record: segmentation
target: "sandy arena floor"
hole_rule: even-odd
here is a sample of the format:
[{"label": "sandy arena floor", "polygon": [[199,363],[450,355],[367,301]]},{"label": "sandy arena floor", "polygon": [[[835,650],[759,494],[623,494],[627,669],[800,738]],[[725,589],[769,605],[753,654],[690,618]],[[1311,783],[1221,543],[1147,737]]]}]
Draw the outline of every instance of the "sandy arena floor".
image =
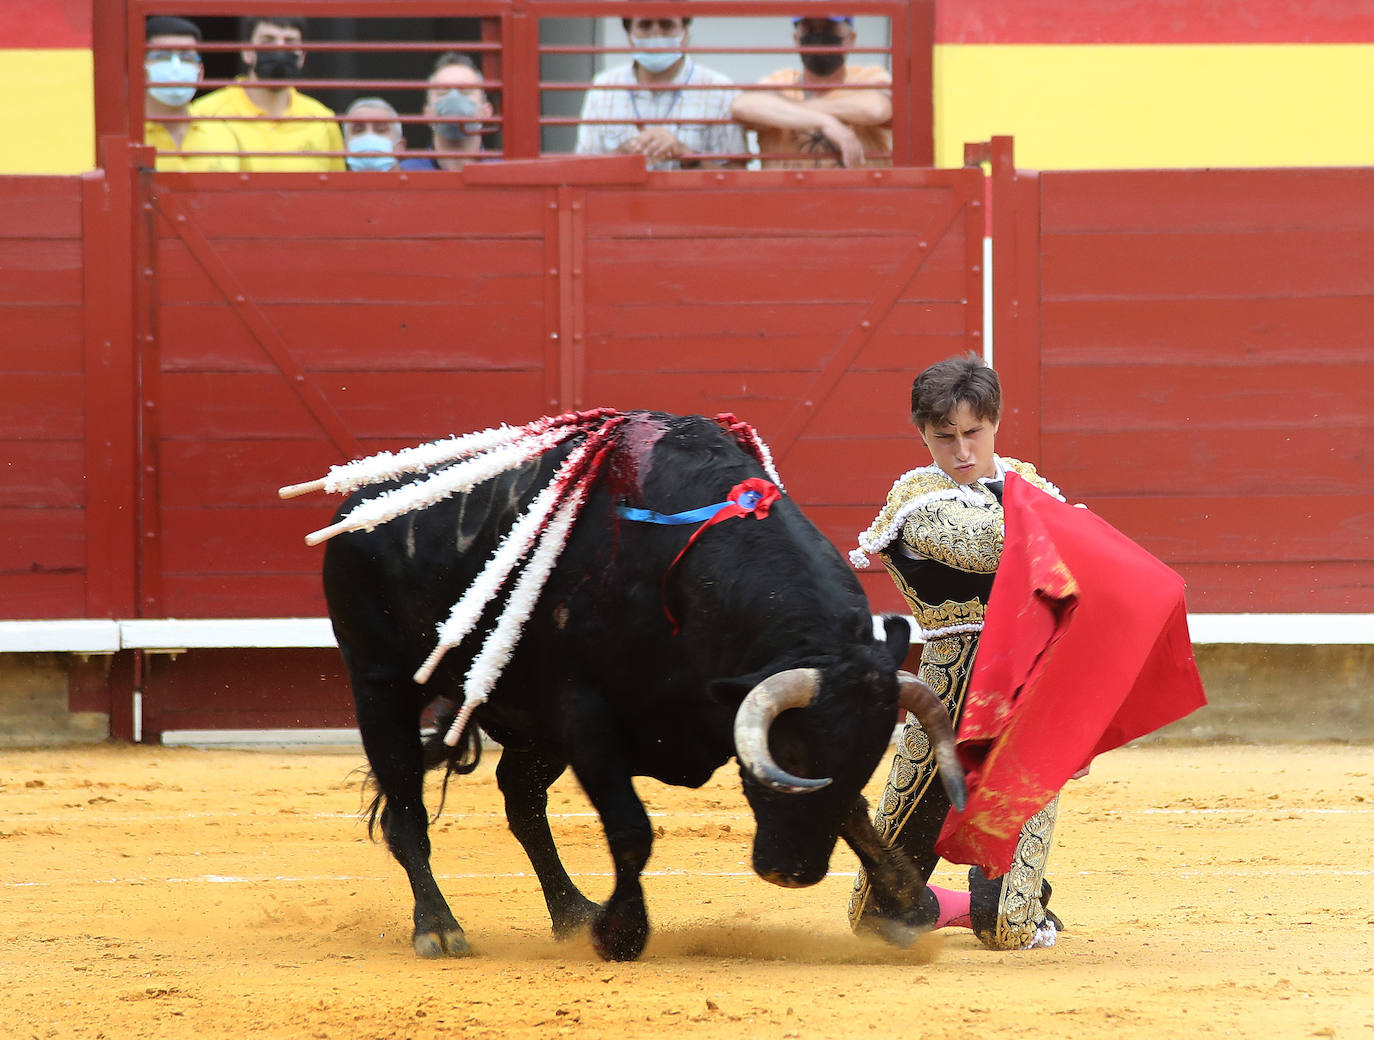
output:
[{"label": "sandy arena floor", "polygon": [[[813,1038],[890,1037],[919,1040],[1028,1036],[1124,1040],[1191,1037],[1374,1038],[1374,747],[1141,747],[1110,753],[1065,791],[1051,869],[1055,908],[1070,929],[1054,949],[1009,955],[984,951],[967,932],[943,932],[906,953],[851,937],[843,913],[855,861],[841,846],[827,881],[807,891],[777,890],[748,873],[751,821],[731,767],[696,793],[640,783],[661,834],[646,883],[655,935],[640,963],[603,964],[584,940],[554,944],[537,886],[501,815],[490,753],[476,775],[456,782],[435,833],[435,870],[478,955],[461,961],[421,962],[410,953],[410,897],[403,873],[358,821],[360,751],[279,753],[109,746],[0,753],[0,903],[5,1001],[0,1036],[20,1038],[429,1038]],[[553,790],[554,827],[570,869],[593,899],[609,893],[608,859],[598,825],[576,785],[566,776]]]}]

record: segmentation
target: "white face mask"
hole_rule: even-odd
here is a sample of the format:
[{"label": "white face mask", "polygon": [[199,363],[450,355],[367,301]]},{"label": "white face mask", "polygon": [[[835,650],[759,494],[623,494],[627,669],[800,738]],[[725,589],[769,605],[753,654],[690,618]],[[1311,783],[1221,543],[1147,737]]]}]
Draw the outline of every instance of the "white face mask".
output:
[{"label": "white face mask", "polygon": [[156,100],[170,107],[179,107],[187,103],[194,97],[197,89],[193,86],[164,87],[158,84],[194,81],[198,76],[199,62],[189,63],[178,56],[150,61],[145,65],[148,87],[148,94]]},{"label": "white face mask", "polygon": [[369,132],[350,138],[347,144],[348,155],[346,161],[348,169],[358,171],[381,171],[393,168],[397,162],[394,152],[395,145],[392,140],[379,134]]},{"label": "white face mask", "polygon": [[651,74],[663,72],[683,57],[681,50],[685,36],[680,35],[675,37],[661,36],[637,37],[632,38],[635,45],[641,49],[634,54],[634,61]]}]

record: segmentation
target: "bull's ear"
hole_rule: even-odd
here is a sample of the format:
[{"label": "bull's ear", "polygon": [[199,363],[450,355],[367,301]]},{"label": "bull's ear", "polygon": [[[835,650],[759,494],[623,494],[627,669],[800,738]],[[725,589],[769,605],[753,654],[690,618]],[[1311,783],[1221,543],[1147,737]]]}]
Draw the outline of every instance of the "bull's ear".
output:
[{"label": "bull's ear", "polygon": [[898,615],[884,615],[882,619],[884,627],[886,648],[895,668],[902,668],[910,649],[911,628],[906,618]]}]

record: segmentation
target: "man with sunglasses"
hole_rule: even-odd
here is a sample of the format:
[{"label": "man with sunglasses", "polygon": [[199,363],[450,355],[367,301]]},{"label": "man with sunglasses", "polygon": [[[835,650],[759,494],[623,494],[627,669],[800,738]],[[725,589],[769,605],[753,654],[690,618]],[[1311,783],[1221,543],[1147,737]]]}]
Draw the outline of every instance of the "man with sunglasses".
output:
[{"label": "man with sunglasses", "polygon": [[[757,132],[758,150],[763,157],[762,167],[789,169],[825,167],[889,166],[892,143],[891,78],[882,67],[849,65],[844,50],[808,51],[800,54],[802,69],[782,68],[759,82],[777,88],[773,91],[742,91],[731,107],[734,118]],[[795,17],[793,37],[798,48],[853,48],[856,38],[852,16]]]},{"label": "man with sunglasses", "polygon": [[168,16],[152,16],[145,23],[145,71],[146,81],[144,142],[157,148],[156,169],[162,171],[237,172],[240,168],[237,140],[224,123],[187,119],[191,100],[198,89],[192,84],[203,79],[203,69],[198,49],[202,36],[199,26],[189,20]]}]

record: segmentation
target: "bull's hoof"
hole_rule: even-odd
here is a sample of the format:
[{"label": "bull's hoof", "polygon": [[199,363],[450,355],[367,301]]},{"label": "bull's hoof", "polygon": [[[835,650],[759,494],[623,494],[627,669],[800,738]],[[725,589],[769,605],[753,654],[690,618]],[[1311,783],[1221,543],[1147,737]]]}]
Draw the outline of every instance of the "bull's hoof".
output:
[{"label": "bull's hoof", "polygon": [[583,897],[580,902],[570,906],[560,907],[556,915],[552,917],[552,929],[555,940],[562,942],[583,931],[595,918],[600,909],[600,905]]},{"label": "bull's hoof", "polygon": [[642,901],[636,901],[635,905],[617,913],[607,909],[600,912],[591,922],[591,938],[595,951],[603,960],[630,961],[638,959],[646,946],[649,932],[649,924]]},{"label": "bull's hoof", "polygon": [[438,931],[415,931],[413,938],[413,947],[417,956],[430,959],[445,957],[462,957],[471,955],[472,951],[461,928],[454,925],[454,929]]},{"label": "bull's hoof", "polygon": [[929,927],[915,924],[890,917],[885,917],[873,912],[867,912],[855,924],[853,929],[856,934],[874,936],[892,945],[905,949],[912,947],[922,936],[929,933]]}]

